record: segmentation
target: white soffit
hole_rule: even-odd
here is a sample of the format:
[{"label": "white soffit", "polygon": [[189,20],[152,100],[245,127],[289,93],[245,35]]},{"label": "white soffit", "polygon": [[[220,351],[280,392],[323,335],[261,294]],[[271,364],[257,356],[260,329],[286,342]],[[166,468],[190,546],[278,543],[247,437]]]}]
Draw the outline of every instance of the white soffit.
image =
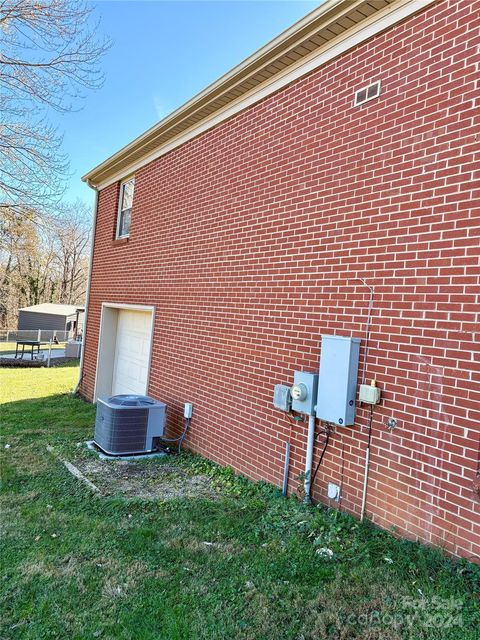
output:
[{"label": "white soffit", "polygon": [[[101,189],[119,180],[252,105],[378,34],[425,8],[438,0],[347,0],[331,0],[309,14],[282,34],[184,105],[85,175],[82,179],[95,189]],[[338,10],[328,23],[322,22],[319,29],[334,34],[333,26],[347,19],[347,15],[352,16],[366,5],[373,9],[368,16],[354,24],[348,28],[344,28],[343,32],[310,52],[297,42],[295,49],[305,53],[295,60],[246,92],[207,115],[201,115],[210,108],[208,103],[195,112],[195,105],[208,99],[227,100],[222,94],[222,86],[232,92],[231,86],[236,76],[241,76],[248,65],[256,64],[256,76],[263,71],[256,62],[268,56],[270,50],[293,38],[295,33],[304,31],[309,23],[331,13],[337,6]],[[271,70],[276,61],[271,55],[264,64]],[[287,51],[282,51],[280,58],[290,55],[292,47]],[[310,43],[319,34],[311,33],[308,35]],[[195,124],[188,126],[187,120],[198,119]],[[188,127],[179,133],[174,132],[183,126]],[[251,78],[241,82],[251,82]],[[161,139],[156,145],[155,139]]]}]

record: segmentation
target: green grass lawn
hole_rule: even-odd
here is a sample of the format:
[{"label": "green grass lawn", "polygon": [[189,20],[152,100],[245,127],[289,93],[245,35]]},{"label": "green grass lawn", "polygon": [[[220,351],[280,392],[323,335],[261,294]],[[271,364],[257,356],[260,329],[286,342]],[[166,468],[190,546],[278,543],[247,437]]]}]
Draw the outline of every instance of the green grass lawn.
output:
[{"label": "green grass lawn", "polygon": [[[429,639],[478,640],[480,624],[480,570],[467,562],[452,562],[439,551],[401,540],[339,512],[303,505],[294,499],[284,500],[276,489],[264,484],[253,484],[190,454],[141,463],[151,465],[177,464],[184,474],[203,473],[212,479],[220,496],[159,501],[113,496],[96,498],[45,448],[50,444],[61,457],[74,461],[90,454],[76,444],[92,436],[94,407],[68,394],[77,380],[78,367],[69,363],[52,369],[0,369],[2,485],[0,497],[2,537],[0,639],[59,639],[206,640],[229,639],[260,640],[357,639],[368,640]],[[333,550],[333,558],[329,558],[324,549]]]},{"label": "green grass lawn", "polygon": [[0,353],[4,353],[15,352],[16,344],[15,342],[0,342]]}]

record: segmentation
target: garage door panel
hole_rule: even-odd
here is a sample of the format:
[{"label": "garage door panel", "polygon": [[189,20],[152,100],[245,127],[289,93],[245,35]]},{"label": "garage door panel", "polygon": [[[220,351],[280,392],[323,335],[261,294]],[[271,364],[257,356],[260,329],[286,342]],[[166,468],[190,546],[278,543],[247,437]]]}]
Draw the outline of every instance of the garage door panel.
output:
[{"label": "garage door panel", "polygon": [[128,342],[124,349],[125,352],[132,354],[133,358],[137,354],[142,355],[143,348],[142,341],[141,337],[135,334],[131,334]]},{"label": "garage door panel", "polygon": [[147,390],[148,372],[151,344],[151,312],[134,311],[121,309],[118,315],[114,370],[113,369],[112,391],[114,395],[125,393],[146,394]]},{"label": "garage door panel", "polygon": [[140,371],[140,367],[136,364],[132,362],[125,358],[120,358],[117,363],[116,373],[117,377],[138,379]]}]

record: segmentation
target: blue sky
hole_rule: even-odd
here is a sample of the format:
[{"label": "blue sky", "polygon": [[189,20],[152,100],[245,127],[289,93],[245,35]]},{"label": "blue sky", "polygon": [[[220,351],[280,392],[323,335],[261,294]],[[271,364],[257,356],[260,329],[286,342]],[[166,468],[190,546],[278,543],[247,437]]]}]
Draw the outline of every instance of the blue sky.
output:
[{"label": "blue sky", "polygon": [[94,16],[101,19],[100,32],[112,40],[113,44],[103,60],[102,66],[106,77],[105,83],[101,89],[87,94],[82,110],[64,115],[53,114],[52,119],[64,133],[64,149],[70,157],[72,176],[64,199],[74,200],[78,197],[88,203],[93,202],[93,192],[79,180],[82,175],[183,103],[301,17],[320,4],[320,0],[222,1],[118,1],[97,2]]}]

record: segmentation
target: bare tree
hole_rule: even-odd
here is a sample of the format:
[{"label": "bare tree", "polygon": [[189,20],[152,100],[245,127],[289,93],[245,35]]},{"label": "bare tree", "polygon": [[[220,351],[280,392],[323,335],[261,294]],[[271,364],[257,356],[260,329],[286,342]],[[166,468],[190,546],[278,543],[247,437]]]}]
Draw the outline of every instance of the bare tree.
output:
[{"label": "bare tree", "polygon": [[56,224],[54,248],[55,253],[54,262],[55,278],[58,288],[56,296],[59,302],[65,304],[76,304],[85,302],[88,267],[88,256],[90,244],[90,236],[89,211],[80,201],[75,204],[64,207],[62,212]]},{"label": "bare tree", "polygon": [[69,304],[84,304],[85,300],[90,242],[91,214],[89,208],[83,203],[79,201],[73,204],[61,205],[49,218],[42,214],[40,224],[35,211],[25,210],[19,216],[17,210],[8,210],[10,215],[0,218],[0,328],[12,328],[16,326],[18,308],[46,302]]},{"label": "bare tree", "polygon": [[105,41],[98,40],[95,34],[95,25],[88,27],[92,9],[86,2],[73,0],[0,0],[0,202],[5,206],[39,208],[49,205],[61,195],[68,166],[66,158],[61,152],[61,134],[47,122],[49,108],[63,112],[75,109],[85,90],[98,88],[104,80],[98,63],[109,44]]},{"label": "bare tree", "polygon": [[52,266],[54,259],[54,251],[53,246],[45,246],[33,252],[24,252],[17,261],[18,277],[17,286],[18,292],[26,305],[29,306],[39,304],[42,302],[53,302],[56,284],[52,277]]},{"label": "bare tree", "polygon": [[25,266],[27,256],[35,257],[39,246],[37,227],[33,221],[36,215],[28,210],[21,211],[5,207],[0,212],[0,324],[4,327],[13,326],[13,321],[16,317],[17,309],[26,301],[25,292],[27,288],[27,279],[22,280],[22,276],[27,270]]}]

